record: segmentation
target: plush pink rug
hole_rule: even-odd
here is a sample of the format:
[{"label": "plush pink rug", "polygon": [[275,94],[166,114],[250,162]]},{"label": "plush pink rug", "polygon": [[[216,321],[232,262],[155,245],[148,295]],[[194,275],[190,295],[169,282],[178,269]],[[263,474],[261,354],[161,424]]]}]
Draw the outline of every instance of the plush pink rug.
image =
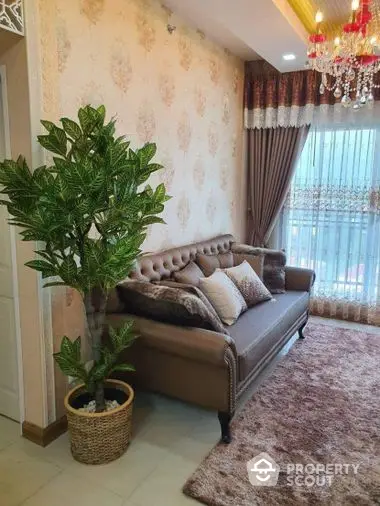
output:
[{"label": "plush pink rug", "polygon": [[[355,506],[380,505],[380,336],[372,334],[310,323],[305,331],[306,339],[297,341],[287,356],[282,359],[272,374],[253,396],[232,424],[233,442],[229,445],[217,444],[183,488],[185,493],[203,503],[212,506],[282,506],[293,505]],[[248,478],[247,462],[265,451],[281,468],[276,486],[252,486]],[[291,467],[299,464],[298,474]]]}]

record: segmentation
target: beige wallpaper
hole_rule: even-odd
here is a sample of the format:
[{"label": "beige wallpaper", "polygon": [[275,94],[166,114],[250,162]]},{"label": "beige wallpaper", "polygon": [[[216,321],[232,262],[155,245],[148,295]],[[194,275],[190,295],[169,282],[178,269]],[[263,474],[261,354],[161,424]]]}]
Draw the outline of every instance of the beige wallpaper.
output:
[{"label": "beige wallpaper", "polygon": [[[150,140],[156,142],[158,147],[157,161],[165,165],[165,170],[154,176],[152,183],[164,182],[173,198],[168,204],[164,216],[168,226],[157,225],[150,228],[144,251],[155,251],[211,237],[221,233],[232,233],[242,239],[244,231],[244,190],[242,152],[243,132],[243,62],[209,40],[200,32],[179,23],[175,32],[170,36],[166,27],[171,13],[156,0],[39,0],[39,26],[40,30],[43,86],[43,106],[45,118],[55,120],[63,115],[72,117],[81,105],[105,103],[109,116],[117,115],[119,133],[127,135],[134,147]],[[68,290],[53,293],[53,328],[56,348],[63,332],[73,337],[83,331],[80,317],[80,305]],[[56,372],[56,387],[60,390],[61,379]]]},{"label": "beige wallpaper", "polygon": [[[145,247],[150,251],[209,237],[219,233],[233,232],[240,235],[243,222],[239,206],[241,202],[242,138],[242,106],[243,62],[211,42],[200,32],[180,25],[171,36],[165,28],[171,12],[154,0],[40,0],[40,15],[49,32],[43,31],[43,50],[51,53],[44,60],[45,106],[46,116],[74,115],[80,105],[90,103],[95,105],[105,103],[110,116],[117,115],[119,132],[126,134],[135,147],[150,140],[158,144],[158,159],[165,167],[165,171],[155,177],[154,183],[164,181],[173,197],[167,206],[165,217],[168,227],[154,226],[150,232]],[[54,35],[57,41],[49,40]]]}]

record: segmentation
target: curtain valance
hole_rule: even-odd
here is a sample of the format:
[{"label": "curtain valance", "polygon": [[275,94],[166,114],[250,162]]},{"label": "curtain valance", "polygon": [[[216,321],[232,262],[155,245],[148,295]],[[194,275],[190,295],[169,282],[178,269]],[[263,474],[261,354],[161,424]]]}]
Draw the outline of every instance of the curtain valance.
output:
[{"label": "curtain valance", "polygon": [[[245,82],[244,120],[246,129],[274,128],[279,127],[299,127],[312,124],[315,113],[328,115],[335,111],[339,113],[340,109],[346,111],[340,103],[340,99],[336,99],[332,92],[326,91],[322,96],[319,92],[321,81],[321,74],[310,70],[285,73],[280,73],[265,61],[255,61],[246,63]],[[380,89],[375,89],[375,99],[380,100]]]}]

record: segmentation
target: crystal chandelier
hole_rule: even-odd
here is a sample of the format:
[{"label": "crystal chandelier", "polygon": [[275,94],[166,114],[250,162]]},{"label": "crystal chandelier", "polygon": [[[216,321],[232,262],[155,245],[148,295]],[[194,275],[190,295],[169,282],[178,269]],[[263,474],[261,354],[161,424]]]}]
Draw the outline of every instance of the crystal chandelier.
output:
[{"label": "crystal chandelier", "polygon": [[[321,24],[323,20],[322,12],[318,11],[315,18],[317,27],[316,32],[309,37],[308,64],[310,68],[322,73],[322,81],[320,87],[320,94],[324,94],[326,90],[333,93],[336,99],[340,98],[343,106],[348,107],[352,106],[356,111],[365,105],[372,106],[374,102],[374,89],[380,87],[374,83],[374,76],[380,69],[379,45],[380,11],[376,0],[353,0],[351,14],[348,23],[344,24],[340,35],[329,41],[327,37],[321,30]],[[350,97],[355,97],[353,101]]]}]

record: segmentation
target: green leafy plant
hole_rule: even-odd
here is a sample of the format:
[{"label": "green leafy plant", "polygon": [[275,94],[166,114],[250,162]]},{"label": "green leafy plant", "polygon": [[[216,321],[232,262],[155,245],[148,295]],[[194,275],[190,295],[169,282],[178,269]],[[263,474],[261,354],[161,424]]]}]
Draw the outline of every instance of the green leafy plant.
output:
[{"label": "green leafy plant", "polygon": [[8,198],[0,202],[8,208],[11,224],[20,227],[21,240],[37,242],[36,258],[25,264],[41,273],[47,280],[44,286],[65,285],[75,288],[83,298],[92,353],[92,365],[88,368],[81,358],[81,337],[72,342],[67,336],[63,337],[60,352],[55,354],[55,359],[64,374],[80,380],[95,398],[97,411],[105,410],[104,383],[112,372],[134,370],[131,365],[118,362],[121,353],[132,344],[134,337],[131,322],[119,329],[110,329],[110,338],[106,344],[102,344],[107,300],[109,291],[129,274],[140,254],[148,225],[165,222],[158,216],[164,209],[164,204],[169,198],[162,183],[154,190],[146,183],[152,174],[164,167],[152,161],[156,153],[156,145],[150,143],[137,150],[131,149],[129,141],[115,135],[115,120],[105,122],[106,111],[104,105],[96,109],[88,105],[78,110],[78,122],[62,117],[60,126],[48,121],[41,121],[48,134],[38,136],[39,143],[53,155],[51,164],[31,171],[22,155],[17,161],[7,160],[0,164],[0,184]]}]

